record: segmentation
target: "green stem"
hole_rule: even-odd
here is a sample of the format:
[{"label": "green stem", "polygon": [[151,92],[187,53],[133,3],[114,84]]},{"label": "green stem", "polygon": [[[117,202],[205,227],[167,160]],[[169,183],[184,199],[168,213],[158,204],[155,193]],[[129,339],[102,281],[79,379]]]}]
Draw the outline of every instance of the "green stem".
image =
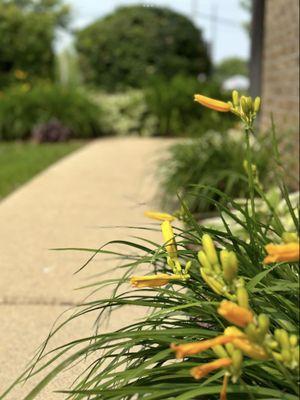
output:
[{"label": "green stem", "polygon": [[250,127],[246,127],[245,129],[246,137],[246,143],[247,147],[246,150],[246,154],[248,166],[247,171],[250,190],[250,197],[251,205],[252,217],[255,221],[255,200],[254,202],[255,196],[254,177],[253,178],[252,161],[251,153],[250,140],[250,134],[252,131]]}]

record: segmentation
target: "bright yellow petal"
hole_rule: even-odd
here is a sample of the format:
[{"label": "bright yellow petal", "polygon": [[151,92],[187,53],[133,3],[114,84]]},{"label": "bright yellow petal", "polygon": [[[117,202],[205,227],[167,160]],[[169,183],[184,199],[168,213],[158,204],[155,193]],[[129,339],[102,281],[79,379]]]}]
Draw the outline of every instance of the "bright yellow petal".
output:
[{"label": "bright yellow petal", "polygon": [[197,94],[195,95],[194,96],[194,100],[204,106],[208,108],[212,109],[216,111],[223,112],[227,112],[231,111],[231,107],[228,103],[218,100],[213,99],[202,95]]},{"label": "bright yellow petal", "polygon": [[146,217],[157,220],[162,221],[166,221],[164,220],[171,222],[176,219],[175,218],[173,215],[167,213],[163,213],[154,211],[145,211],[144,214]]}]

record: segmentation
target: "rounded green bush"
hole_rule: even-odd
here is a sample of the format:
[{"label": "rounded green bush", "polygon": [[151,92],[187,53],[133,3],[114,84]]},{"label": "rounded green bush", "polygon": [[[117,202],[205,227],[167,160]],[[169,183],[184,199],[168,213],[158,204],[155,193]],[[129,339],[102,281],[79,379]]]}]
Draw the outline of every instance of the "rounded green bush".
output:
[{"label": "rounded green bush", "polygon": [[201,31],[186,17],[166,8],[135,6],[120,8],[112,14],[93,23],[77,33],[76,47],[79,54],[82,72],[87,82],[99,85],[110,90],[114,90],[124,86],[138,87],[142,86],[147,78],[153,75],[161,75],[166,78],[170,78],[179,73],[196,76],[201,73],[208,74],[210,69],[210,61],[206,45],[202,38]]},{"label": "rounded green bush", "polygon": [[82,89],[44,83],[39,83],[32,88],[27,84],[13,86],[1,93],[0,102],[0,139],[8,140],[23,139],[29,138],[35,127],[41,124],[46,123],[54,119],[58,121],[72,131],[72,137],[79,138],[86,138],[98,136],[102,134],[101,121],[101,108],[93,102]]}]

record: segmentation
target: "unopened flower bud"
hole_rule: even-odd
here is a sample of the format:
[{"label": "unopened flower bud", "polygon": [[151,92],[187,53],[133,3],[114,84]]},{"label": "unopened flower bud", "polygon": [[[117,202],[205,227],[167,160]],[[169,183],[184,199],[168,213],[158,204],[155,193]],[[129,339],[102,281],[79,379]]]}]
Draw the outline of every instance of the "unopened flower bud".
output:
[{"label": "unopened flower bud", "polygon": [[245,331],[248,337],[254,342],[256,342],[258,338],[258,334],[256,326],[252,323],[251,323],[246,327]]},{"label": "unopened flower bud", "polygon": [[238,91],[234,90],[232,93],[233,106],[234,105],[236,107],[238,107],[239,103],[239,95]]},{"label": "unopened flower bud", "polygon": [[188,273],[192,265],[192,261],[187,261],[183,270],[184,275],[188,275]]},{"label": "unopened flower bud", "polygon": [[220,358],[227,358],[228,356],[228,354],[222,345],[215,345],[217,346],[213,346],[212,349],[216,355]]},{"label": "unopened flower bud", "polygon": [[244,96],[242,96],[240,100],[240,104],[243,112],[244,114],[248,114],[249,110],[247,100],[248,99]]},{"label": "unopened flower bud", "polygon": [[298,338],[297,336],[293,334],[294,335],[291,335],[289,339],[290,343],[290,344],[292,347],[296,347],[298,343]]},{"label": "unopened flower bud", "polygon": [[258,317],[258,325],[261,333],[264,335],[268,332],[269,328],[270,321],[269,318],[266,314],[260,314]]},{"label": "unopened flower bud", "polygon": [[198,259],[200,263],[205,269],[210,270],[212,269],[212,267],[205,253],[203,252],[205,251],[199,251],[198,254]]},{"label": "unopened flower bud", "polygon": [[225,347],[229,355],[232,356],[234,351],[235,351],[235,348],[233,344],[232,343],[229,343],[225,344]]},{"label": "unopened flower bud", "polygon": [[223,269],[223,275],[224,279],[227,283],[231,283],[234,278],[236,277],[237,273],[237,261],[234,253],[233,252],[229,252],[226,250],[221,250],[220,255],[221,262]]},{"label": "unopened flower bud", "polygon": [[205,252],[210,263],[211,265],[216,264],[218,263],[218,259],[217,254],[213,241],[209,235],[208,234],[204,234],[202,237],[202,245]]},{"label": "unopened flower bud", "polygon": [[249,298],[248,293],[245,287],[238,287],[237,292],[237,299],[239,306],[246,308],[249,308]]},{"label": "unopened flower bud", "polygon": [[261,101],[260,97],[256,97],[254,101],[254,106],[253,104],[254,112],[257,113],[259,111],[261,103]]},{"label": "unopened flower bud", "polygon": [[289,339],[287,332],[283,329],[276,329],[274,333],[276,339],[279,343],[283,350],[284,349],[288,349],[290,348],[290,344]]},{"label": "unopened flower bud", "polygon": [[283,349],[281,353],[283,361],[287,363],[291,361],[292,356],[289,350],[287,349]]},{"label": "unopened flower bud", "polygon": [[248,110],[251,111],[253,110],[253,102],[251,97],[248,97],[246,98]]},{"label": "unopened flower bud", "polygon": [[235,349],[231,357],[232,361],[232,367],[235,374],[239,374],[241,369],[243,358],[243,354],[241,350],[237,349]]}]

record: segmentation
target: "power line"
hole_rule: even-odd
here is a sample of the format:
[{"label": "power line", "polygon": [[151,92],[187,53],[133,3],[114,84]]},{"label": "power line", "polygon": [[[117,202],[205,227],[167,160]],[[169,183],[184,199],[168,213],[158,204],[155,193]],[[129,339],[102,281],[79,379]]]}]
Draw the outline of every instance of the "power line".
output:
[{"label": "power line", "polygon": [[212,19],[216,19],[216,22],[219,24],[227,25],[232,27],[241,29],[242,27],[242,25],[234,20],[232,19],[222,17],[218,17],[212,14],[202,13],[203,12],[198,12],[197,14],[192,17],[197,18],[199,18],[211,20]]}]

